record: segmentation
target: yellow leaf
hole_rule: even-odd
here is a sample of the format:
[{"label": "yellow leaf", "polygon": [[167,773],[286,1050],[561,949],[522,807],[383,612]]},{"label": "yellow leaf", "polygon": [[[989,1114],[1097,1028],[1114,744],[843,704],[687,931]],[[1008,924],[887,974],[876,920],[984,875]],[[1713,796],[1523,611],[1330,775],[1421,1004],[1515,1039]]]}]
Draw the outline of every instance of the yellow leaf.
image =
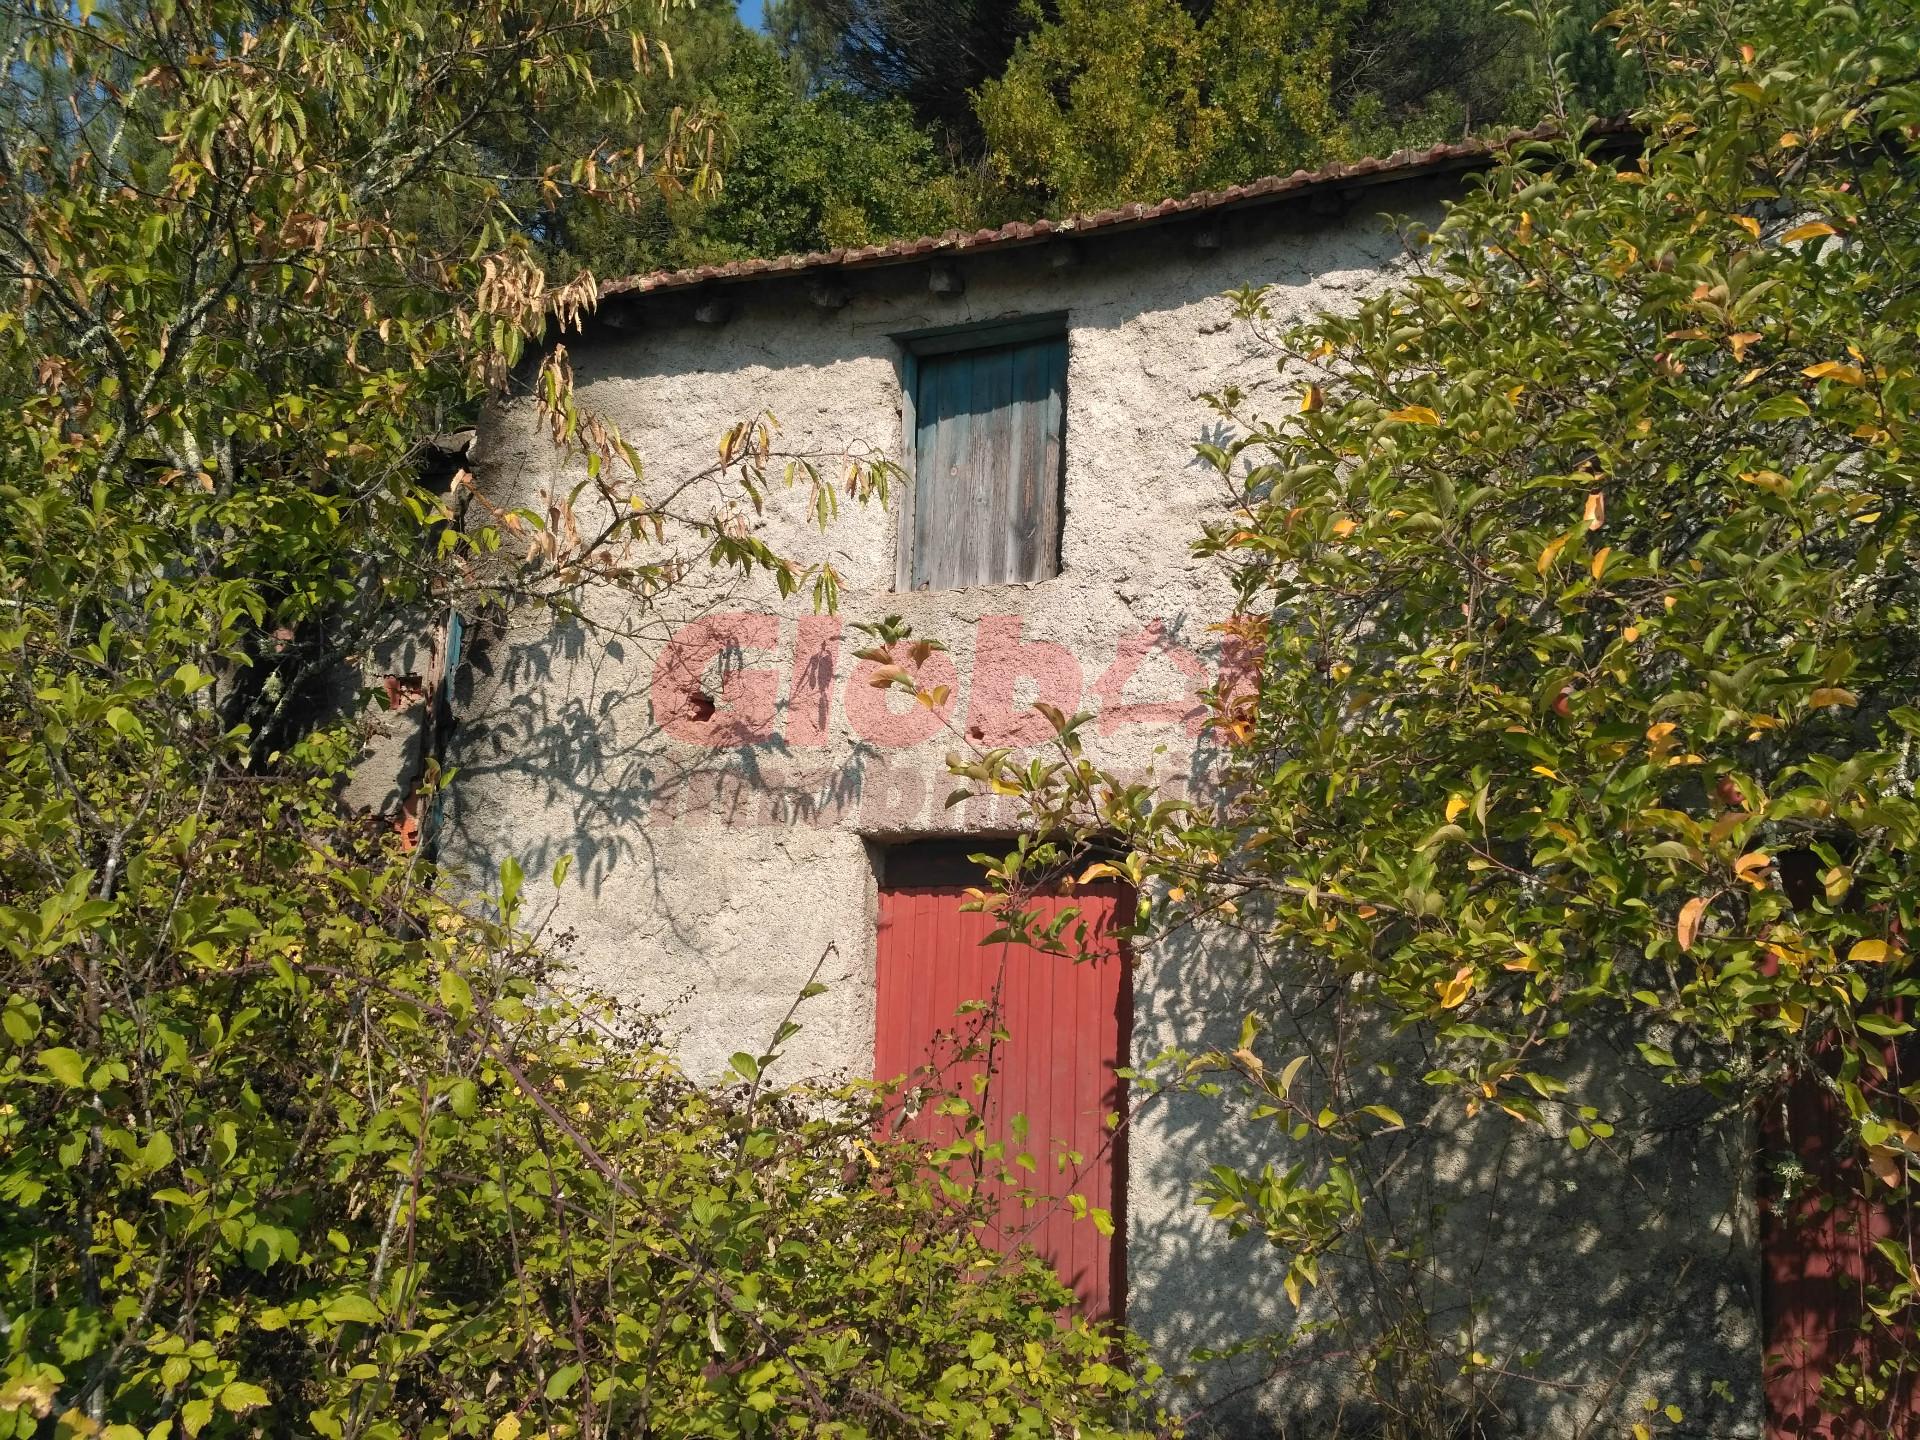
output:
[{"label": "yellow leaf", "polygon": [[1542,550],[1536,562],[1537,573],[1544,575],[1553,564],[1558,555],[1567,543],[1568,537],[1562,536],[1549,542]]},{"label": "yellow leaf", "polygon": [[1677,728],[1676,722],[1660,722],[1648,728],[1645,735],[1651,745],[1658,746],[1674,733]]},{"label": "yellow leaf", "polygon": [[1858,697],[1854,692],[1842,687],[1822,687],[1814,690],[1809,698],[1809,708],[1823,708],[1833,706],[1858,706]]},{"label": "yellow leaf", "polygon": [[1886,941],[1875,939],[1857,941],[1849,951],[1848,959],[1852,963],[1877,964],[1886,962],[1890,952]]},{"label": "yellow leaf", "polygon": [[1834,361],[1826,361],[1805,368],[1802,372],[1806,377],[1816,380],[1830,379],[1852,386],[1861,386],[1865,384],[1865,376],[1859,368]]},{"label": "yellow leaf", "polygon": [[1758,239],[1761,232],[1760,222],[1754,217],[1743,215],[1736,215],[1731,217],[1735,223],[1748,232],[1753,238]]},{"label": "yellow leaf", "polygon": [[1890,1189],[1900,1189],[1904,1178],[1904,1167],[1893,1150],[1880,1146],[1868,1147],[1869,1165],[1879,1179]]},{"label": "yellow leaf", "polygon": [[1303,413],[1311,413],[1320,410],[1324,402],[1324,396],[1321,387],[1316,384],[1309,384],[1304,392],[1300,408]]},{"label": "yellow leaf", "polygon": [[1637,641],[1639,637],[1639,626],[1630,624],[1624,628],[1623,633],[1624,638],[1629,642]]},{"label": "yellow leaf", "polygon": [[1583,517],[1587,530],[1597,530],[1605,524],[1605,498],[1603,492],[1590,492],[1586,498]]},{"label": "yellow leaf", "polygon": [[1807,223],[1796,227],[1780,236],[1782,243],[1796,243],[1824,236],[1834,236],[1839,233],[1831,224],[1821,221]]},{"label": "yellow leaf", "polygon": [[1743,855],[1736,861],[1733,868],[1735,876],[1757,889],[1766,887],[1765,874],[1772,864],[1770,855],[1764,851],[1757,850]]},{"label": "yellow leaf", "polygon": [[1778,147],[1784,149],[1798,148],[1804,144],[1804,138],[1797,132],[1784,132],[1777,142]]},{"label": "yellow leaf", "polygon": [[1391,412],[1388,418],[1397,422],[1433,426],[1438,426],[1441,422],[1435,411],[1425,406],[1415,405]]},{"label": "yellow leaf", "polygon": [[1543,765],[1534,765],[1531,769],[1532,773],[1538,774],[1550,779],[1558,781],[1560,778],[1556,771]]},{"label": "yellow leaf", "polygon": [[1350,517],[1342,517],[1334,522],[1331,528],[1334,535],[1345,538],[1357,529],[1357,522]]},{"label": "yellow leaf", "polygon": [[1435,982],[1442,1008],[1456,1008],[1468,998],[1474,986],[1474,974],[1471,965],[1461,965],[1450,981]]},{"label": "yellow leaf", "polygon": [[1753,471],[1741,472],[1739,478],[1743,481],[1754,485],[1776,495],[1783,495],[1789,490],[1789,483],[1786,477],[1775,471],[1767,469]]},{"label": "yellow leaf", "polygon": [[1632,1428],[1634,1440],[1651,1440],[1649,1428],[1643,1423],[1636,1422]]},{"label": "yellow leaf", "polygon": [[1596,581],[1602,577],[1608,558],[1611,552],[1611,547],[1603,547],[1594,554],[1590,563],[1590,573]]},{"label": "yellow leaf", "polygon": [[1447,822],[1451,823],[1467,808],[1470,802],[1464,795],[1456,794],[1450,796],[1445,808],[1445,817]]},{"label": "yellow leaf", "polygon": [[1527,387],[1523,382],[1511,387],[1506,393],[1506,398],[1509,404],[1517,403]]},{"label": "yellow leaf", "polygon": [[35,1419],[45,1419],[51,1412],[53,1402],[58,1392],[58,1386],[47,1380],[28,1375],[21,1375],[0,1387],[0,1412],[11,1413],[26,1411]]},{"label": "yellow leaf", "polygon": [[1697,936],[1700,924],[1709,902],[1703,897],[1693,897],[1680,910],[1677,925],[1677,939],[1682,951],[1690,950]]},{"label": "yellow leaf", "polygon": [[1754,332],[1741,332],[1729,336],[1729,343],[1733,351],[1736,361],[1744,361],[1746,350],[1754,343],[1763,338],[1761,334]]},{"label": "yellow leaf", "polygon": [[498,1421],[492,1432],[492,1440],[517,1440],[521,1430],[521,1421],[517,1412],[509,1412]]}]

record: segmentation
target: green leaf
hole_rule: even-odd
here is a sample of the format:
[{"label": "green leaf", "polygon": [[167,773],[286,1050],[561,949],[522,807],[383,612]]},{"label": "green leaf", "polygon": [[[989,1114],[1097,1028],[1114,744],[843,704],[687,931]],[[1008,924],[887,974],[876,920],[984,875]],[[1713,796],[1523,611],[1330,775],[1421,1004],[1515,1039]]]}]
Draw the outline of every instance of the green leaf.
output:
[{"label": "green leaf", "polygon": [[84,1058],[75,1050],[65,1047],[53,1047],[39,1051],[37,1057],[42,1067],[67,1089],[79,1089],[85,1085],[86,1066]]},{"label": "green leaf", "polygon": [[1885,1037],[1894,1037],[1914,1033],[1914,1026],[1880,1014],[1868,1014],[1855,1017],[1858,1028],[1872,1034]]},{"label": "green leaf", "polygon": [[321,1313],[328,1322],[374,1324],[381,1323],[383,1318],[380,1310],[366,1295],[355,1292],[344,1292],[328,1299]]},{"label": "green leaf", "polygon": [[556,1371],[549,1377],[544,1390],[545,1398],[551,1401],[558,1401],[571,1394],[579,1382],[584,1372],[584,1366],[577,1364],[571,1364]]},{"label": "green leaf", "polygon": [[442,1005],[457,1018],[463,1018],[473,1012],[474,1004],[471,988],[465,977],[455,970],[449,969],[442,972],[438,984],[438,991]]},{"label": "green leaf", "polygon": [[448,1105],[453,1114],[462,1119],[471,1119],[477,1111],[477,1089],[472,1081],[463,1078],[455,1081],[448,1091]]},{"label": "green leaf", "polygon": [[221,1405],[230,1412],[236,1415],[244,1414],[249,1410],[268,1404],[270,1398],[267,1392],[259,1386],[248,1382],[235,1381],[226,1385],[222,1390],[219,1397]]},{"label": "green leaf", "polygon": [[26,1044],[38,1033],[41,1025],[41,1012],[37,1005],[23,996],[15,994],[8,996],[4,1009],[0,1014],[0,1027],[11,1041],[17,1044]]}]

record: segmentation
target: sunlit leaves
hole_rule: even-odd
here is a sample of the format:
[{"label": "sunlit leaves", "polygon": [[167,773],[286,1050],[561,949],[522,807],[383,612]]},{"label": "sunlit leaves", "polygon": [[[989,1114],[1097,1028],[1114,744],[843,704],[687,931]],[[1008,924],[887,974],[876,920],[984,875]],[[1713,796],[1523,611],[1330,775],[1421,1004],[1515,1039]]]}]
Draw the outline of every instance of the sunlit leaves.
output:
[{"label": "sunlit leaves", "polygon": [[[1313,1067],[1281,1098],[1242,1060],[1228,1076],[1289,1168],[1346,1163],[1379,1178],[1395,1152],[1341,1122],[1366,1102],[1390,1103],[1438,1147],[1461,1125],[1544,1126],[1589,1173],[1630,1178],[1642,1143],[1599,1103],[1623,1067],[1650,1087],[1698,1088],[1704,1112],[1777,1115],[1783,1083],[1840,1097],[1839,1143],[1871,1159],[1870,1186],[1907,1186],[1903,1131],[1920,1119],[1891,1070],[1914,990],[1908,937],[1919,922],[1915,625],[1920,622],[1920,476],[1910,452],[1920,380],[1915,364],[1920,39],[1893,0],[1851,9],[1757,0],[1733,9],[1747,55],[1696,8],[1659,2],[1620,10],[1639,52],[1669,57],[1632,155],[1570,145],[1529,147],[1446,214],[1407,281],[1275,338],[1283,405],[1243,391],[1215,395],[1217,461],[1231,505],[1199,539],[1262,630],[1257,694],[1216,704],[1224,760],[1204,812],[1164,814],[1116,778],[1019,786],[1063,836],[1118,832],[1177,906],[1136,942],[1144,949],[1231,902],[1236,934],[1270,976],[1262,1032],[1312,1035]],[[1213,1187],[1289,1256],[1372,1266],[1301,1193],[1248,1175]],[[1402,1104],[1415,1052],[1434,1118]],[[1564,1073],[1573,1093],[1540,1093],[1523,1076]],[[1878,1275],[1875,1304],[1911,1318]],[[1290,399],[1310,377],[1318,400],[1304,412]]]},{"label": "sunlit leaves", "polygon": [[[448,613],[535,602],[563,611],[587,583],[623,586],[642,608],[684,579],[690,557],[833,599],[838,577],[791,563],[730,517],[785,480],[824,524],[843,497],[884,495],[888,463],[782,456],[771,415],[729,424],[709,482],[725,518],[668,516],[631,445],[577,401],[563,350],[515,369],[548,328],[580,324],[599,294],[592,276],[555,285],[533,260],[531,190],[634,200],[678,184],[673,158],[626,143],[513,177],[474,135],[584,112],[620,134],[649,87],[626,59],[658,12],[650,2],[267,8],[214,4],[27,9],[11,16],[5,135],[0,470],[0,958],[0,1310],[7,1326],[0,1431],[158,1439],[308,1428],[332,1439],[459,1434],[767,1434],[769,1412],[832,1429],[860,1413],[899,1417],[908,1430],[1032,1434],[1061,1419],[1093,1437],[1123,1430],[1153,1372],[1131,1340],[1056,1321],[1066,1295],[1044,1265],[1000,1262],[979,1244],[971,1186],[928,1187],[921,1152],[884,1138],[869,1087],[790,1092],[765,1074],[795,1022],[779,1027],[746,1084],[691,1084],[636,1018],[576,991],[553,954],[513,924],[540,881],[505,861],[487,906],[449,904],[428,857],[342,802],[364,735],[354,722],[362,671],[397,637],[441,637]],[[555,492],[506,509],[440,439],[518,376],[552,428]],[[1021,1358],[1021,1373],[950,1372],[979,1333]],[[429,755],[408,811],[430,814],[446,776]],[[434,682],[392,675],[389,699],[410,703]]]}]

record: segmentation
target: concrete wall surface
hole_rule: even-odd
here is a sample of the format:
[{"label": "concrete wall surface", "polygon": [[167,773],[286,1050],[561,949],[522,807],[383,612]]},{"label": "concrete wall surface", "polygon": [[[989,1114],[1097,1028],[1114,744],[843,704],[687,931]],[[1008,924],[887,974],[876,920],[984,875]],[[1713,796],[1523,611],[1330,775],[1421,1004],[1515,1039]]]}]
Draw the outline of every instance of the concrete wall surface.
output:
[{"label": "concrete wall surface", "polygon": [[[1217,246],[1181,224],[961,259],[963,294],[931,294],[925,264],[850,273],[843,305],[821,305],[800,279],[734,286],[725,323],[699,323],[690,302],[645,301],[619,331],[603,325],[566,340],[581,407],[611,419],[644,458],[650,494],[710,468],[718,437],[738,420],[771,410],[780,447],[831,458],[866,446],[904,464],[901,332],[1064,310],[1068,340],[1062,573],[1039,584],[896,593],[897,505],[847,505],[823,533],[805,515],[802,492],[777,491],[752,525],[780,553],[832,561],[845,583],[838,615],[705,569],[645,609],[614,593],[589,596],[594,625],[523,616],[468,642],[451,763],[460,767],[442,851],[480,876],[516,856],[587,981],[655,1014],[693,1074],[716,1075],[733,1051],[761,1049],[817,967],[829,990],[806,1004],[782,1065],[790,1076],[871,1070],[876,889],[889,845],[920,836],[1009,834],[1018,820],[1005,800],[945,805],[957,729],[987,743],[1036,744],[1047,731],[1024,707],[1036,699],[1095,711],[1090,747],[1101,764],[1180,784],[1206,774],[1213,753],[1193,695],[1218,679],[1232,598],[1213,562],[1193,558],[1188,543],[1223,495],[1191,449],[1218,426],[1199,392],[1237,385],[1258,409],[1295,405],[1298,388],[1222,293],[1244,283],[1269,283],[1276,326],[1387,284],[1404,251],[1383,210],[1434,219],[1446,191],[1437,180],[1358,191],[1343,208],[1280,206],[1228,216]],[[1627,1188],[1569,1168],[1565,1143],[1478,1131],[1437,1140],[1411,1162],[1426,1210],[1465,1236],[1476,1260],[1439,1286],[1484,1297],[1485,1351],[1533,1335],[1547,1356],[1502,1394],[1508,1434],[1624,1435],[1645,1394],[1682,1404],[1691,1434],[1757,1435],[1759,1358],[1743,1136],[1724,1128],[1648,1140]],[[1245,1163],[1258,1135],[1214,1103],[1187,1099],[1145,1110],[1128,1150],[1128,1316],[1177,1370],[1196,1346],[1222,1347],[1291,1317],[1275,1253],[1258,1236],[1235,1240],[1193,1202],[1209,1163]],[[1135,1056],[1212,1043],[1251,1005],[1286,1005],[1234,944],[1199,937],[1137,958]],[[1198,1391],[1227,1433],[1329,1434],[1340,1401],[1302,1365],[1245,1357],[1208,1370]],[[485,425],[472,464],[492,503],[540,506],[584,473],[557,460],[534,407],[521,401]],[[948,647],[926,674],[952,692],[941,714],[871,686],[858,623],[896,614]],[[1646,1233],[1654,1211],[1689,1218],[1684,1231]],[[561,854],[575,863],[557,890],[544,877]],[[676,503],[694,508],[714,498],[701,482]]]}]

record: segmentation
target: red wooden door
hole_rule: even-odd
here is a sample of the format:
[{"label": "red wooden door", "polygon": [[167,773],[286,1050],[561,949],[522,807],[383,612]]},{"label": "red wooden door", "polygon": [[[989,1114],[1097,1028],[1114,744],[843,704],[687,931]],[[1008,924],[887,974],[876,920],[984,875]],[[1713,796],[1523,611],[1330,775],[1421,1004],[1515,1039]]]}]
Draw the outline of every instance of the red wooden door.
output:
[{"label": "red wooden door", "polygon": [[[1765,1175],[1761,1206],[1766,1350],[1767,1440],[1920,1440],[1920,1378],[1911,1366],[1911,1335],[1903,1328],[1890,1331],[1867,1327],[1869,1289],[1884,1289],[1894,1277],[1873,1243],[1892,1237],[1908,1248],[1919,1240],[1920,1207],[1831,1198],[1857,1192],[1860,1158],[1838,1142],[1848,1129],[1841,1105],[1819,1075],[1802,1076],[1762,1115],[1762,1143],[1773,1155],[1794,1154],[1805,1173],[1800,1187],[1784,1187],[1775,1173]],[[1890,1045],[1883,1104],[1901,1084],[1904,1055]],[[1838,1380],[1840,1395],[1822,1398],[1822,1381]],[[1869,1382],[1864,1394],[1849,1398],[1856,1376]]]},{"label": "red wooden door", "polygon": [[[1088,930],[1084,944],[1065,931],[1073,958],[1003,942],[981,943],[997,926],[992,917],[960,908],[980,875],[951,850],[915,847],[890,855],[881,891],[877,950],[876,1079],[910,1078],[895,1122],[902,1132],[936,1145],[951,1144],[970,1122],[939,1103],[941,1094],[962,1098],[980,1114],[985,1135],[1005,1146],[1004,1161],[984,1161],[980,1183],[997,1200],[989,1241],[1010,1251],[1025,1242],[1052,1263],[1090,1318],[1120,1320],[1124,1293],[1124,1126],[1109,1126],[1108,1116],[1124,1114],[1125,1088],[1116,1071],[1126,1064],[1131,1025],[1130,961],[1114,930],[1131,916],[1131,891],[1105,883],[1032,902],[1049,917],[1074,906]],[[1112,1216],[1113,1234],[1105,1236],[1091,1218],[1076,1218],[1073,1197]],[[1032,1156],[1032,1169],[1012,1164],[1020,1152]],[[1017,1184],[1002,1183],[1002,1169],[1010,1170]]]}]

